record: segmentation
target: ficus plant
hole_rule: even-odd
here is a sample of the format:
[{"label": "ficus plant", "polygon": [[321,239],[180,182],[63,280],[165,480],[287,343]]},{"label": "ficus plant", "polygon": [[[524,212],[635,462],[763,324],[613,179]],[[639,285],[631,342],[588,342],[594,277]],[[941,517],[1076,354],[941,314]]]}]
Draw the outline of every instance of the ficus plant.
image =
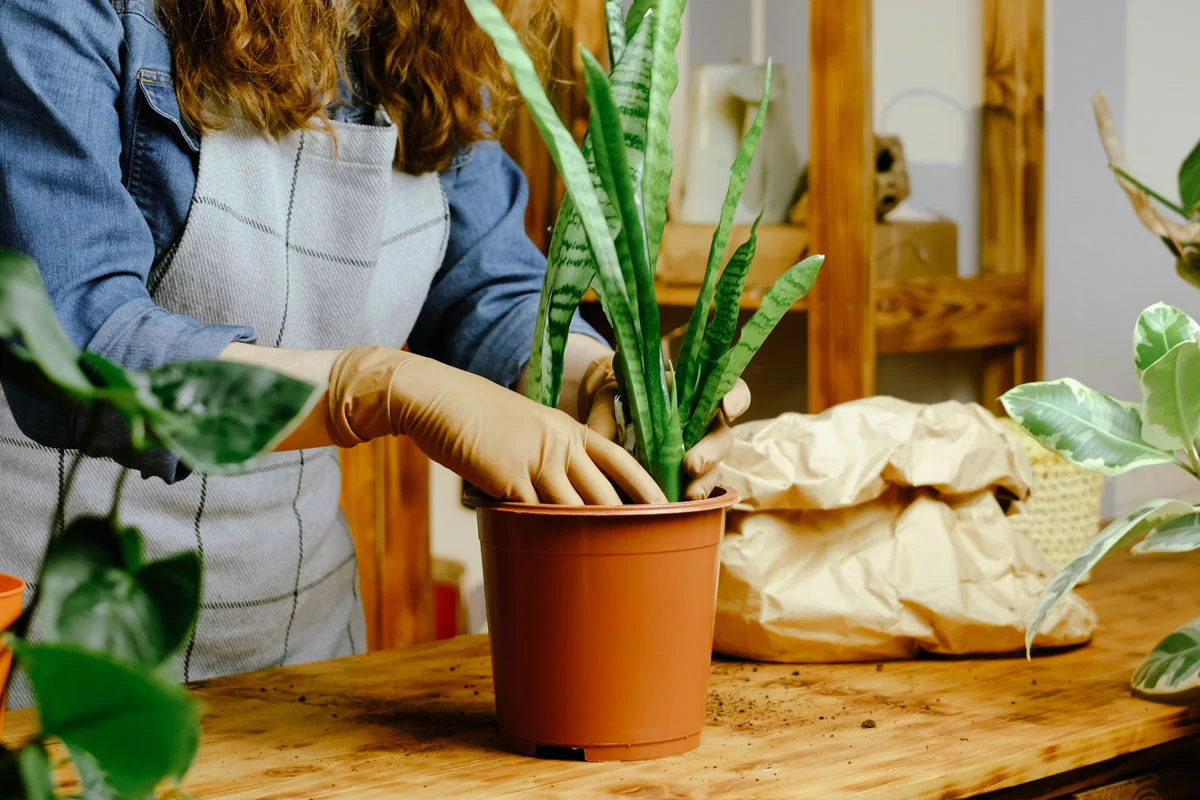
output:
[{"label": "ficus plant", "polygon": [[790,268],[764,296],[758,310],[737,333],[739,302],[755,251],[758,220],[722,270],[734,216],[758,144],[768,106],[771,68],[768,62],[761,102],[730,171],[728,190],[712,240],[705,271],[676,366],[664,359],[654,277],[664,226],[673,167],[668,105],[679,79],[675,55],[685,0],[636,0],[624,16],[621,0],[606,0],[609,74],[586,48],[580,47],[590,111],[589,129],[580,147],[557,116],[531,61],[492,0],[465,0],[477,23],[489,34],[509,68],[567,188],[552,234],[528,374],[528,397],[550,406],[558,405],[567,337],[572,317],[590,287],[595,291],[616,338],[615,368],[620,389],[619,420],[628,446],[673,502],[680,498],[682,455],[705,434],[721,402],[777,322],[811,288],[824,259],[813,255]]},{"label": "ficus plant", "polygon": [[[82,784],[82,798],[143,800],[163,781],[179,781],[188,769],[200,744],[199,706],[181,685],[170,657],[187,641],[201,605],[201,561],[194,551],[154,561],[144,559],[141,532],[120,521],[120,497],[126,471],[116,480],[109,510],[65,521],[64,508],[82,456],[75,455],[48,525],[47,547],[30,603],[1,639],[32,684],[41,731],[16,752],[0,748],[0,796],[47,800],[56,796],[48,741],[62,741]],[[40,394],[116,410],[128,423],[134,448],[166,447],[195,472],[229,475],[245,468],[259,455],[271,451],[317,400],[319,388],[264,369],[219,361],[188,361],[148,370],[123,370],[93,354],[79,351],[60,328],[35,263],[20,254],[0,250],[0,372],[8,385],[21,385]],[[26,637],[36,621],[37,642]]]},{"label": "ficus plant", "polygon": [[[1008,415],[1044,446],[1076,464],[1111,476],[1149,465],[1174,464],[1200,480],[1200,326],[1184,312],[1160,303],[1143,310],[1134,329],[1133,362],[1141,392],[1140,402],[1120,401],[1070,379],[1026,384],[1010,390],[1001,398]],[[1111,550],[1134,542],[1133,553],[1180,553],[1200,549],[1200,509],[1177,499],[1158,499],[1143,504],[1110,523],[1057,575],[1035,604],[1026,632],[1027,650],[1062,598]],[[1149,697],[1179,701],[1200,700],[1200,616],[1168,635],[1150,652],[1131,680],[1135,691]]]}]

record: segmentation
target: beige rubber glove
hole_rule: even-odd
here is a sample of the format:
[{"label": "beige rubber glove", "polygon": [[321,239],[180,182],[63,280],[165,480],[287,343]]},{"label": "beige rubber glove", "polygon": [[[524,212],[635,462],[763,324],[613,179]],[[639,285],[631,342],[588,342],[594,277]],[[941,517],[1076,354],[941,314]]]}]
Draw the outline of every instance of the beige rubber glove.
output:
[{"label": "beige rubber glove", "polygon": [[[685,490],[685,498],[693,500],[706,498],[716,485],[718,465],[732,452],[734,438],[730,424],[749,409],[751,397],[747,384],[740,378],[722,400],[718,412],[705,436],[684,455],[683,467],[690,480]],[[588,427],[605,438],[616,441],[618,435],[615,408],[618,386],[613,365],[613,352],[595,359],[584,373],[578,394],[579,419],[585,421]]]},{"label": "beige rubber glove", "polygon": [[480,377],[408,352],[376,346],[346,349],[336,357],[329,375],[327,429],[332,443],[345,448],[382,436],[407,435],[429,457],[455,472],[492,497],[529,503],[620,505],[614,482],[636,503],[666,503],[665,495],[634,457],[609,439],[597,435],[560,410],[545,407]]}]

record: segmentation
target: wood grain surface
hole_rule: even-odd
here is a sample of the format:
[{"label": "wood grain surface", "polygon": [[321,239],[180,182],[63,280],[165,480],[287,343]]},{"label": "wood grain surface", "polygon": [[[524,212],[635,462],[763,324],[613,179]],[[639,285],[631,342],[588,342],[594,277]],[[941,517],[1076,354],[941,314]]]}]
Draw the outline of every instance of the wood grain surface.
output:
[{"label": "wood grain surface", "polygon": [[[202,748],[185,785],[198,797],[240,800],[411,798],[791,798],[960,798],[1030,782],[1200,733],[1200,710],[1156,704],[1131,697],[1127,680],[1144,652],[1200,606],[1200,557],[1116,558],[1097,568],[1095,582],[1082,591],[1100,613],[1101,626],[1091,646],[1033,659],[928,660],[842,665],[767,665],[718,660],[713,664],[708,724],[700,749],[688,755],[654,762],[594,764],[526,759],[499,751],[486,638],[476,637],[198,683],[194,692],[207,705]],[[18,740],[34,729],[29,711],[9,714],[5,739]]]}]

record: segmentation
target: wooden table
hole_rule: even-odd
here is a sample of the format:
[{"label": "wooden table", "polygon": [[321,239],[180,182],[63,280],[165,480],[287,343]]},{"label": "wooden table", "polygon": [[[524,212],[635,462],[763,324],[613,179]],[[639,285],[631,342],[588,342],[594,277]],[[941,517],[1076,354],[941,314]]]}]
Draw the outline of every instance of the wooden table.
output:
[{"label": "wooden table", "polygon": [[[1140,658],[1160,637],[1196,614],[1200,604],[1200,558],[1119,558],[1099,567],[1094,584],[1082,590],[1100,614],[1101,627],[1092,646],[1034,659],[927,660],[849,665],[766,665],[717,660],[713,665],[708,723],[700,749],[685,756],[652,762],[594,764],[526,759],[499,751],[486,637],[467,637],[432,645],[196,683],[195,694],[207,705],[202,748],[185,786],[201,799],[245,800],[297,798],[553,797],[558,798],[959,798],[1020,786],[999,796],[1052,797],[1166,760],[1200,766],[1200,709],[1155,704],[1131,697],[1127,681]],[[29,712],[10,714],[5,739],[17,740],[34,730]]]}]

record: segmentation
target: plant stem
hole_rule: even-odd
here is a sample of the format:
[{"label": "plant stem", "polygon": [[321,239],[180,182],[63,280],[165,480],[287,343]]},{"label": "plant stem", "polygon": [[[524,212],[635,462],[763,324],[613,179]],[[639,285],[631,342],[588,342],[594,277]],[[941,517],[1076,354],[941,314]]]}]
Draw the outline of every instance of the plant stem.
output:
[{"label": "plant stem", "polygon": [[118,517],[118,509],[124,486],[130,471],[127,467],[122,467],[115,485],[113,497],[108,517],[115,528]]},{"label": "plant stem", "polygon": [[51,542],[65,530],[65,510],[67,501],[72,489],[75,477],[85,455],[80,451],[75,451],[71,463],[66,473],[62,489],[59,494],[51,524]]},{"label": "plant stem", "polygon": [[1142,183],[1119,167],[1112,166],[1111,168],[1115,174],[1127,181],[1163,205],[1186,219],[1189,215],[1182,208]]}]

